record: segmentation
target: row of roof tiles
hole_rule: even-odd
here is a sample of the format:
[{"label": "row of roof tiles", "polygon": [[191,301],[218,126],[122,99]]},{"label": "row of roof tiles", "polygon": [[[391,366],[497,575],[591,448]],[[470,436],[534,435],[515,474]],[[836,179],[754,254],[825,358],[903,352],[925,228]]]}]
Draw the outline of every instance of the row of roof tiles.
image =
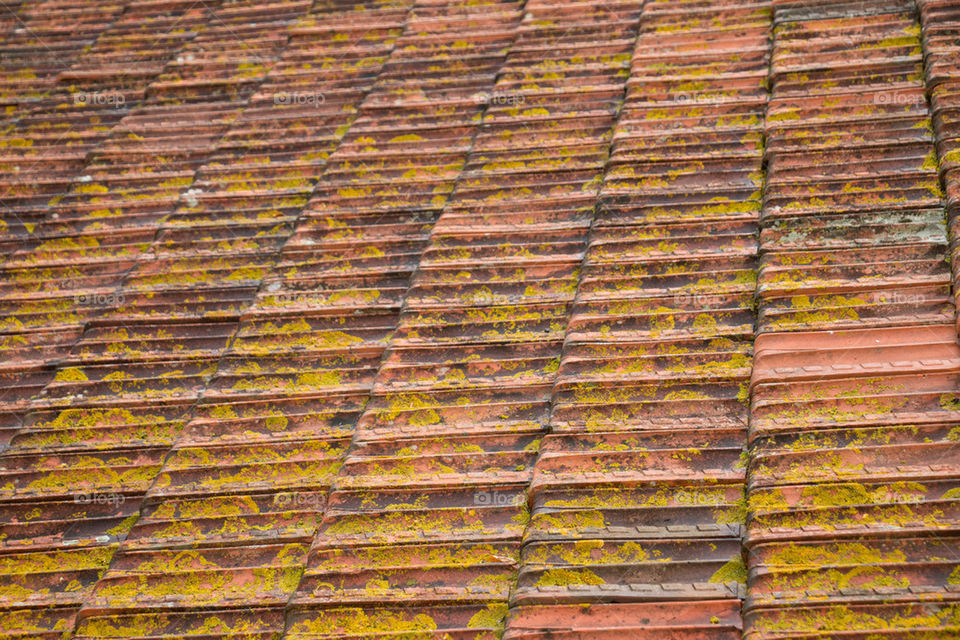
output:
[{"label": "row of roof tiles", "polygon": [[[240,337],[232,359],[220,360],[241,329],[240,313],[252,307],[266,271],[276,264],[327,157],[343,136],[362,98],[362,90],[300,100],[295,90],[304,79],[288,73],[281,53],[295,36],[286,31],[309,9],[308,3],[288,3],[257,10],[262,22],[248,25],[249,14],[212,15],[196,47],[185,46],[150,83],[142,109],[132,108],[108,142],[89,151],[81,174],[45,221],[52,221],[48,259],[63,256],[75,272],[79,256],[96,275],[112,257],[115,277],[66,283],[74,306],[90,310],[83,335],[60,360],[52,383],[29,405],[33,412],[5,455],[9,489],[20,502],[16,520],[25,542],[45,542],[51,550],[17,556],[19,566],[55,564],[65,546],[88,545],[73,552],[85,576],[77,588],[65,573],[45,569],[50,578],[8,604],[33,607],[10,617],[52,632],[80,625],[76,634],[103,637],[123,627],[125,612],[243,605],[282,607],[298,580],[329,479],[350,438],[315,392],[331,384],[323,367],[337,358],[302,352],[304,370],[287,380],[275,354],[272,365],[249,360]],[[220,632],[277,623],[277,610],[225,613]],[[258,399],[260,387],[279,381],[289,389],[277,399],[300,409],[288,412]],[[312,55],[335,54],[334,33],[302,43]],[[262,430],[259,437],[231,429],[237,411]],[[20,448],[30,434],[44,442],[42,458]],[[64,226],[59,217],[79,210],[91,222]],[[144,634],[167,618],[147,615],[136,624]],[[367,68],[346,61],[344,71],[362,79]],[[320,332],[319,342],[340,337],[338,326]],[[189,616],[172,618],[183,629],[192,624]],[[18,265],[15,253],[7,268],[40,271]],[[196,403],[207,389],[211,395],[202,409]],[[252,401],[241,405],[225,404],[235,397]],[[303,427],[285,431],[290,419]],[[388,54],[392,44],[384,41],[379,50]],[[53,614],[42,606],[63,605]],[[104,255],[89,247],[112,248]],[[82,624],[74,618],[83,604]],[[67,524],[81,515],[80,526]]]},{"label": "row of roof tiles", "polygon": [[757,359],[752,378],[751,455],[748,507],[749,594],[743,606],[749,638],[826,637],[935,637],[956,632],[956,465],[955,408],[950,400],[957,383],[958,355],[949,269],[949,249],[934,130],[925,96],[934,58],[920,40],[924,34],[911,6],[862,2],[850,14],[792,15],[778,21],[774,39],[771,100],[767,113],[767,176],[760,241],[765,261],[759,273]]},{"label": "row of roof tiles", "polygon": [[[818,583],[807,567],[854,555],[914,571],[895,541],[876,536],[837,548],[808,545],[804,527],[780,516],[779,494],[808,501],[835,489],[810,467],[827,452],[863,444],[835,409],[819,422],[796,401],[821,401],[877,405],[891,375],[927,424],[922,444],[915,428],[892,424],[871,456],[876,478],[934,454],[948,456],[930,496],[950,500],[950,398],[956,341],[942,329],[953,320],[936,167],[923,104],[876,95],[922,95],[916,28],[903,2],[746,5],[620,3],[599,9],[541,4],[316,6],[299,3],[217,6],[189,37],[170,39],[166,65],[145,70],[139,94],[102,93],[76,101],[91,113],[83,150],[26,147],[43,125],[22,110],[56,121],[57,84],[91,78],[94,92],[111,88],[110,36],[94,34],[104,57],[77,56],[79,73],[54,75],[49,95],[14,101],[12,161],[28,161],[44,193],[15,195],[7,261],[9,324],[8,450],[3,456],[12,578],[4,615],[12,630],[76,630],[77,637],[215,635],[359,637],[406,631],[434,637],[539,637],[674,633],[689,637],[737,637],[749,565],[748,634],[803,634],[815,591],[849,579],[841,567]],[[811,381],[810,353],[774,333],[865,326],[910,328],[881,334],[884,352],[851,351],[846,333],[826,375],[840,379],[836,394]],[[820,144],[792,136],[807,120],[874,99],[889,129],[870,124],[877,108],[864,109],[860,144],[855,120],[839,118]],[[870,165],[818,190],[831,153],[854,153],[868,142]],[[869,322],[849,322],[826,297],[865,288]],[[860,593],[840,602],[891,619],[914,611],[919,595],[894,608]],[[778,272],[819,250],[827,262],[799,261],[813,303]],[[752,368],[753,296],[759,271],[762,365]],[[888,176],[904,196],[895,229],[875,194],[889,190]],[[948,560],[927,562],[931,594],[949,593]],[[930,519],[896,523],[904,532],[929,533],[946,514],[937,502]],[[891,256],[861,267],[863,211],[875,217],[865,257]],[[837,42],[868,57],[851,71],[836,61]],[[911,305],[922,307],[926,339],[912,339]],[[814,92],[804,70],[830,67]],[[852,103],[830,83],[865,88]],[[120,7],[113,26],[123,34],[131,7]],[[746,483],[748,418],[754,458]],[[916,372],[930,365],[942,372],[931,381]],[[934,624],[950,625],[947,604]],[[746,411],[753,368],[753,411]],[[941,553],[928,539],[927,560]],[[740,557],[744,531],[751,556]]]}]

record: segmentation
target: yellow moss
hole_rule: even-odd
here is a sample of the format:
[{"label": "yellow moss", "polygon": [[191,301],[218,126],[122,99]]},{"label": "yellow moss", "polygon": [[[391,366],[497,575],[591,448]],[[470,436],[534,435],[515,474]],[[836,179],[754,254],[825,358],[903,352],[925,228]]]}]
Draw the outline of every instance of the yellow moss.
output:
[{"label": "yellow moss", "polygon": [[85,194],[104,194],[109,192],[108,188],[102,185],[96,184],[91,184],[87,185],[81,185],[74,188],[74,193]]},{"label": "yellow moss", "polygon": [[126,518],[117,525],[106,530],[107,535],[118,536],[128,533],[132,528],[134,524],[139,518],[139,513],[134,513]]},{"label": "yellow moss", "polygon": [[267,429],[273,431],[279,431],[285,429],[288,424],[288,418],[284,416],[270,416],[265,419],[264,425]]},{"label": "yellow moss", "polygon": [[477,511],[472,509],[464,512],[444,513],[445,518],[439,518],[435,512],[411,512],[397,511],[375,514],[352,514],[341,518],[327,528],[326,533],[333,535],[363,535],[378,538],[387,538],[398,535],[408,535],[412,532],[419,531],[437,533],[444,532],[448,533],[455,530],[483,531],[485,527]]},{"label": "yellow moss", "polygon": [[709,582],[714,583],[724,583],[733,582],[746,584],[747,578],[747,570],[742,558],[738,557],[725,564],[711,576]]},{"label": "yellow moss", "polygon": [[939,400],[939,404],[942,409],[949,411],[955,411],[960,410],[960,396],[949,393],[945,393],[940,396]]},{"label": "yellow moss", "polygon": [[772,582],[773,589],[780,591],[809,591],[813,590],[836,591],[852,587],[869,589],[889,587],[896,588],[905,588],[910,585],[909,580],[892,575],[886,567],[858,565],[851,568],[842,570],[833,568],[827,569],[819,566],[796,572],[783,572],[776,574]]},{"label": "yellow moss", "polygon": [[822,545],[802,545],[794,544],[778,547],[769,555],[766,563],[773,572],[789,571],[820,568],[827,565],[859,565],[898,562],[904,562],[907,558],[901,550],[885,552],[858,542],[844,542]]},{"label": "yellow moss", "polygon": [[781,490],[777,489],[761,489],[752,493],[749,498],[749,508],[751,512],[758,511],[775,511],[788,509],[790,506]]},{"label": "yellow moss", "polygon": [[387,421],[392,421],[399,417],[402,412],[413,412],[409,418],[410,423],[420,427],[440,423],[440,416],[431,406],[432,402],[429,397],[421,394],[399,394],[390,397],[388,408],[380,410],[380,418]]},{"label": "yellow moss", "polygon": [[899,501],[905,491],[918,492],[921,496],[926,492],[926,488],[918,483],[898,483],[894,485],[883,486],[871,492],[862,484],[850,482],[848,483],[824,484],[807,486],[802,491],[801,495],[805,502],[817,507],[859,506],[859,505]]},{"label": "yellow moss", "polygon": [[377,633],[409,633],[435,631],[438,627],[434,619],[425,614],[406,615],[389,611],[358,607],[324,610],[318,617],[310,619],[301,619],[290,627],[289,633],[294,636],[313,636],[348,634],[362,636]]},{"label": "yellow moss", "polygon": [[60,571],[77,571],[87,569],[106,569],[116,549],[115,545],[78,550],[40,553],[19,554],[0,556],[0,575],[24,575],[34,573],[52,573]]},{"label": "yellow moss", "polygon": [[596,565],[637,563],[654,561],[659,562],[668,562],[672,558],[664,557],[658,550],[651,554],[637,543],[632,541],[622,542],[598,540],[581,540],[576,542],[571,546],[567,544],[545,545],[536,547],[528,554],[526,561],[531,564],[551,564],[557,559],[571,565],[578,565],[592,564]]},{"label": "yellow moss", "polygon": [[948,584],[953,585],[960,585],[960,566],[957,566],[951,573],[948,577]]},{"label": "yellow moss", "polygon": [[606,524],[602,512],[595,510],[582,512],[578,511],[572,512],[568,511],[552,514],[538,514],[532,518],[532,526],[539,529],[559,531],[560,532],[574,534],[585,529],[596,528],[604,528]]},{"label": "yellow moss", "polygon": [[475,628],[492,629],[495,634],[500,634],[504,627],[504,620],[508,610],[508,604],[498,602],[489,604],[486,609],[479,611],[471,617],[467,624],[467,628]]},{"label": "yellow moss", "polygon": [[852,609],[847,605],[835,605],[818,609],[803,610],[793,609],[784,614],[764,616],[757,619],[758,631],[771,632],[779,632],[808,633],[828,631],[841,631],[845,632],[892,629],[908,629],[920,627],[937,627],[943,625],[955,626],[960,620],[960,605],[953,604],[933,613],[929,605],[908,605],[906,615],[897,614],[888,620],[862,611]]},{"label": "yellow moss", "polygon": [[942,157],[942,162],[949,162],[953,163],[956,162],[960,162],[960,148],[948,152]]},{"label": "yellow moss", "polygon": [[537,581],[536,586],[557,586],[586,585],[598,585],[605,584],[605,581],[588,569],[577,570],[565,569],[551,569],[544,572]]},{"label": "yellow moss", "polygon": [[58,371],[55,377],[55,381],[72,382],[80,382],[90,380],[81,368],[75,367],[67,367]]}]

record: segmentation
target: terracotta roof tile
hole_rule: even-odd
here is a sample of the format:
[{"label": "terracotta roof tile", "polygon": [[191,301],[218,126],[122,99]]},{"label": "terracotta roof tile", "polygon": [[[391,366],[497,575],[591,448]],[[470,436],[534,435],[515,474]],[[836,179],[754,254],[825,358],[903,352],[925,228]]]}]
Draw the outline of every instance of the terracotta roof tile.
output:
[{"label": "terracotta roof tile", "polygon": [[[913,619],[920,601],[955,597],[949,576],[956,562],[938,563],[940,545],[948,549],[956,518],[949,498],[956,471],[950,428],[958,352],[948,276],[948,239],[942,221],[943,197],[923,83],[921,29],[910,9],[887,3],[847,3],[818,12],[777,9],[773,64],[773,94],[767,114],[768,165],[761,245],[765,259],[759,277],[760,321],[752,383],[748,545],[749,591],[744,608],[749,638],[777,638],[836,629],[864,638],[872,633],[915,634],[926,624],[946,631],[951,603],[921,622]],[[842,63],[837,56],[856,50],[857,56]],[[908,537],[921,530],[933,535],[919,540]]]},{"label": "terracotta roof tile", "polygon": [[129,0],[116,2],[21,0],[0,9],[0,311],[0,638],[530,638],[683,638],[946,637],[956,632],[958,340],[953,288],[956,211],[957,10],[948,0],[619,1],[615,2],[380,0],[366,2]]}]

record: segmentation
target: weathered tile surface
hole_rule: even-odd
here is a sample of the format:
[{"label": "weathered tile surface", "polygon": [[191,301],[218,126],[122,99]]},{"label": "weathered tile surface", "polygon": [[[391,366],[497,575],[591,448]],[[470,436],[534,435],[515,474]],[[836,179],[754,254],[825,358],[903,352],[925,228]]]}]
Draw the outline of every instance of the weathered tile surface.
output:
[{"label": "weathered tile surface", "polygon": [[786,640],[948,638],[960,635],[960,352],[954,299],[960,163],[960,10],[952,0],[572,0],[204,0],[10,0],[0,10],[0,638],[156,638],[719,639]]}]

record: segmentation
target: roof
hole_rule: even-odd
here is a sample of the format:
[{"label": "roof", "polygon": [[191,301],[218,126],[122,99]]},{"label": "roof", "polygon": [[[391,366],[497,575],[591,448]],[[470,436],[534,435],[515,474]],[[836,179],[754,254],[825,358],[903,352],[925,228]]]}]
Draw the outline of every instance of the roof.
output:
[{"label": "roof", "polygon": [[960,10],[952,0],[617,0],[605,3],[544,0],[269,0],[4,0],[0,13],[0,639],[51,638],[418,638],[770,640],[943,638],[960,635],[960,360],[954,297],[960,149]]}]

